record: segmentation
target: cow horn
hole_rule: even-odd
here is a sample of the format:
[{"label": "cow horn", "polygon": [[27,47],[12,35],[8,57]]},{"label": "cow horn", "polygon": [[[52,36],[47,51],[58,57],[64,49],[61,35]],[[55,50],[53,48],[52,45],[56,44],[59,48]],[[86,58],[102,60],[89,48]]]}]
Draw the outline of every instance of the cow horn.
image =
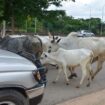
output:
[{"label": "cow horn", "polygon": [[50,32],[48,31],[49,38],[52,38],[52,36]]},{"label": "cow horn", "polygon": [[53,34],[53,40],[55,43],[55,39]]},{"label": "cow horn", "polygon": [[55,40],[54,35],[53,35],[48,31],[49,38],[50,38],[54,39],[51,41],[55,42]]}]

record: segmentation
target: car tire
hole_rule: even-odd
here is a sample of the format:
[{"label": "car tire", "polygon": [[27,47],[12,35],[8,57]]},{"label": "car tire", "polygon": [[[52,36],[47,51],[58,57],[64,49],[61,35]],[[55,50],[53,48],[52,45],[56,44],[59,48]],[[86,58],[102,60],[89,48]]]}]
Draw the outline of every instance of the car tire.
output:
[{"label": "car tire", "polygon": [[13,90],[1,90],[0,93],[0,105],[29,105],[28,99],[26,98],[24,98],[26,97],[17,91]]},{"label": "car tire", "polygon": [[36,97],[30,100],[30,105],[37,105],[42,101],[43,95],[44,94],[41,95]]},{"label": "car tire", "polygon": [[83,37],[86,37],[86,34],[83,34]]}]

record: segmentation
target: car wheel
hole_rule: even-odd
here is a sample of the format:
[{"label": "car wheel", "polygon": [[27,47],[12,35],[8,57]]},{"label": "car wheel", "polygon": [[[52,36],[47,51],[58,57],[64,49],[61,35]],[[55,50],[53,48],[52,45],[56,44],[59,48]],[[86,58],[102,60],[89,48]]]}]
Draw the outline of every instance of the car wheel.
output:
[{"label": "car wheel", "polygon": [[36,97],[30,100],[30,105],[38,105],[41,101],[43,97],[43,93],[42,95]]},{"label": "car wheel", "polygon": [[86,34],[83,34],[83,37],[86,37]]},{"label": "car wheel", "polygon": [[14,90],[1,90],[0,93],[0,105],[29,105],[28,99],[26,98],[20,93]]}]

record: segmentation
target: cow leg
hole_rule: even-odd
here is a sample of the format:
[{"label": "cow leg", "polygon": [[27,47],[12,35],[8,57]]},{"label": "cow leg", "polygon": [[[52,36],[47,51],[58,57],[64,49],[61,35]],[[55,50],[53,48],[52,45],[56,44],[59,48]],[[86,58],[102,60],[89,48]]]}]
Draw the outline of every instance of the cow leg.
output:
[{"label": "cow leg", "polygon": [[83,82],[85,79],[87,75],[87,73],[86,64],[82,65],[81,64],[82,73],[82,77],[78,86],[75,87],[78,88],[83,84]]},{"label": "cow leg", "polygon": [[90,63],[87,64],[88,76],[88,82],[86,86],[89,87],[91,82],[92,76],[93,75],[92,68]]},{"label": "cow leg", "polygon": [[58,81],[60,74],[62,70],[60,66],[59,65],[58,73],[56,77],[55,81],[52,82],[55,83]]},{"label": "cow leg", "polygon": [[67,67],[65,65],[67,64],[63,64],[63,69],[66,80],[66,85],[69,85],[69,80],[67,74]]},{"label": "cow leg", "polygon": [[92,76],[92,81],[97,74],[102,68],[102,67],[104,60],[100,59],[98,59],[97,69]]}]

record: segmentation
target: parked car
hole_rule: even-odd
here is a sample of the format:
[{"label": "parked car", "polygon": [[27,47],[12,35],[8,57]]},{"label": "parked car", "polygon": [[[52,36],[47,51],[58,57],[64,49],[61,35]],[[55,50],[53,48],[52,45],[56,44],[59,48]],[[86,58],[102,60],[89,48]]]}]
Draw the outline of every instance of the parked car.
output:
[{"label": "parked car", "polygon": [[38,68],[30,61],[27,59],[14,53],[5,50],[1,50],[0,48],[0,105],[29,105],[29,102],[32,105],[37,105],[41,100],[43,96],[44,92],[45,85],[42,83],[37,82],[41,79]]},{"label": "parked car", "polygon": [[95,34],[88,30],[81,30],[77,32],[79,33],[78,36],[81,37],[90,37],[95,36]]}]

